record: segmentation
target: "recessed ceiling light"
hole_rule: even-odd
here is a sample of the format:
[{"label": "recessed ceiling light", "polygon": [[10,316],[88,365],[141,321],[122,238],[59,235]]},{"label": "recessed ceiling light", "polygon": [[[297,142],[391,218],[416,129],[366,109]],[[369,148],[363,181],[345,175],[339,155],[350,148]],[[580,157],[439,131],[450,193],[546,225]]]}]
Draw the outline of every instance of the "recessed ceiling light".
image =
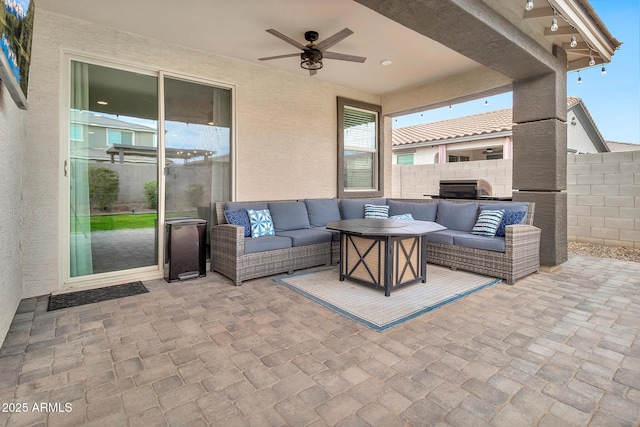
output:
[{"label": "recessed ceiling light", "polygon": [[97,104],[102,105],[108,105],[108,102],[105,100],[99,100],[98,99]]},{"label": "recessed ceiling light", "polygon": [[392,61],[387,59],[380,61],[380,64],[383,66],[388,66],[392,64]]}]

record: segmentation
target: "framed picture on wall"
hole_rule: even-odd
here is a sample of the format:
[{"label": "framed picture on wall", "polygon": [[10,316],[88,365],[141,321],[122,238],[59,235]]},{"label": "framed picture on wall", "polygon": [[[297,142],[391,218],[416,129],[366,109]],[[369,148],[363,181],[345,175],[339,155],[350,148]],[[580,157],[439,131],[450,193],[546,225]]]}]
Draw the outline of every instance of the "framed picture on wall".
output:
[{"label": "framed picture on wall", "polygon": [[0,0],[0,44],[2,52],[0,54],[0,79],[7,89],[18,106],[23,109],[27,109],[27,101],[29,70],[31,59],[31,51],[34,16],[34,6],[32,0]]}]

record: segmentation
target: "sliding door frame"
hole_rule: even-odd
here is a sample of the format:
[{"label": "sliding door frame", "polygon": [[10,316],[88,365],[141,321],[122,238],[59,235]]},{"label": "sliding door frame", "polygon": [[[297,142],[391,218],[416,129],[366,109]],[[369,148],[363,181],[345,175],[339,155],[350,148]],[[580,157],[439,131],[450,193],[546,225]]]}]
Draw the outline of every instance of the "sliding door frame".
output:
[{"label": "sliding door frame", "polygon": [[[168,77],[230,90],[231,99],[230,184],[230,198],[235,200],[237,175],[237,160],[236,89],[235,85],[214,80],[118,60],[106,57],[89,55],[75,51],[62,49],[60,57],[61,70],[60,74],[59,125],[59,151],[60,157],[58,221],[58,244],[59,250],[58,265],[59,277],[57,293],[67,292],[74,289],[87,289],[118,284],[130,281],[156,280],[164,277],[165,234],[164,229],[165,205],[165,169],[164,78]],[[158,188],[157,235],[157,265],[75,277],[70,276],[70,229],[69,220],[71,212],[70,205],[70,176],[69,172],[70,162],[70,116],[71,64],[74,61],[156,77],[158,86],[157,155],[157,184]]]}]

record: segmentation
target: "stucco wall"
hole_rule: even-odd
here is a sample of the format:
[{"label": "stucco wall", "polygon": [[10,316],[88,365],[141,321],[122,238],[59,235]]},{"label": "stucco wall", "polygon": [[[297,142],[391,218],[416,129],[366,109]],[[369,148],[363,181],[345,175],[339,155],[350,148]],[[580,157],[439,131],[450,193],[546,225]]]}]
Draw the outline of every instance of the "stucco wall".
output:
[{"label": "stucco wall", "polygon": [[[335,196],[337,171],[336,112],[336,97],[341,96],[379,104],[379,97],[325,83],[303,75],[293,75],[237,60],[208,54],[125,33],[37,9],[32,56],[30,99],[32,110],[29,121],[25,153],[25,203],[29,208],[25,224],[25,254],[24,297],[44,294],[59,289],[60,256],[58,242],[65,237],[59,233],[59,198],[67,183],[61,176],[63,168],[60,147],[60,107],[64,94],[60,93],[61,82],[68,77],[61,75],[62,49],[232,84],[236,89],[237,158],[237,200],[280,199]],[[390,170],[391,154],[389,149],[385,166]]]},{"label": "stucco wall", "polygon": [[597,153],[598,151],[585,129],[585,125],[577,114],[569,110],[567,120],[567,136],[568,148],[575,150],[578,153]]},{"label": "stucco wall", "polygon": [[640,249],[640,151],[574,155],[568,155],[568,237],[570,241],[581,241]]},{"label": "stucco wall", "polygon": [[22,226],[20,220],[21,212],[22,155],[25,136],[24,127],[26,112],[17,108],[5,86],[0,83],[0,153],[0,168],[2,175],[0,182],[0,240],[0,306],[0,344],[4,340],[17,308],[22,295],[20,234]]}]

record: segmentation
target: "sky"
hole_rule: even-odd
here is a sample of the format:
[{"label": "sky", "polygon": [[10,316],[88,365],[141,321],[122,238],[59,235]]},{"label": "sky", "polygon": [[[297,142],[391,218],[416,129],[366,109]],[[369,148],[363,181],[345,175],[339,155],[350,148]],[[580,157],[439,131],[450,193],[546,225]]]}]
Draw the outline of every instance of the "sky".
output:
[{"label": "sky", "polygon": [[[574,71],[567,74],[567,95],[581,98],[589,111],[605,140],[640,144],[640,0],[590,0],[591,4],[614,37],[624,44],[613,55],[611,63],[606,64],[606,76],[601,75],[602,64],[579,71],[582,83],[577,85],[578,73]],[[512,93],[479,99],[462,104],[394,118],[393,127],[397,128],[465,116],[512,107]]]}]

